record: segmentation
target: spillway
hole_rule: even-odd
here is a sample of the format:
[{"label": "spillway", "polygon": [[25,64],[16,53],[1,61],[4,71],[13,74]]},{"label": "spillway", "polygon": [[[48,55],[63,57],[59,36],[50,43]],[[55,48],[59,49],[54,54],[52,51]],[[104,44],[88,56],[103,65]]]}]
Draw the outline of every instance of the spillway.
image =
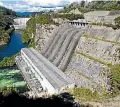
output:
[{"label": "spillway", "polygon": [[48,42],[48,43],[45,47],[43,51],[40,53],[45,57],[57,67],[63,71],[65,71],[65,70],[67,67],[70,61],[71,57],[71,56],[73,53],[77,45],[81,35],[84,33],[84,28],[78,28],[69,26],[65,26],[61,27],[61,26],[54,31],[52,36]]},{"label": "spillway", "polygon": [[14,20],[14,24],[13,25],[15,29],[24,29],[26,27],[27,21],[31,18],[17,18],[15,19]]}]

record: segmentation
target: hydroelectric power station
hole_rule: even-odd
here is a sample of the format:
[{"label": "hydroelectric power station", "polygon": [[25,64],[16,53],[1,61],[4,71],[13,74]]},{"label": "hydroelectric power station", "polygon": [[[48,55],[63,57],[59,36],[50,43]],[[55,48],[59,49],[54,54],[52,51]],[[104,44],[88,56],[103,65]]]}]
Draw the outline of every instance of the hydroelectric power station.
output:
[{"label": "hydroelectric power station", "polygon": [[[65,91],[66,90],[71,89],[75,87],[75,85],[74,81],[65,75],[64,72],[68,65],[70,61],[72,55],[75,49],[82,34],[85,32],[86,28],[84,25],[84,27],[80,24],[84,22],[78,22],[77,26],[79,26],[79,28],[75,27],[76,25],[76,23],[69,22],[71,23],[71,24],[63,26],[60,26],[52,35],[51,39],[50,39],[48,44],[45,46],[44,50],[39,53],[34,49],[32,48],[23,48],[20,53],[20,55],[16,57],[16,63],[18,67],[21,71],[24,78],[27,82],[28,85],[30,89],[34,94],[35,96],[39,97],[41,93],[52,94],[58,94]],[[74,25],[75,23],[75,26],[71,26]]]}]

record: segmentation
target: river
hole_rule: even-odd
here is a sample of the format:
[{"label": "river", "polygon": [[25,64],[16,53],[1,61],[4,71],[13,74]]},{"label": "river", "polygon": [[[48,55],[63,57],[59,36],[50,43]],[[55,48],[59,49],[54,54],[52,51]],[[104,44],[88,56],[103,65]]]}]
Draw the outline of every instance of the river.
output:
[{"label": "river", "polygon": [[10,57],[19,52],[21,49],[22,48],[26,47],[26,44],[23,44],[22,41],[22,31],[14,31],[14,33],[13,31],[11,35],[10,42],[8,44],[0,46],[0,60],[1,60],[5,57]]}]

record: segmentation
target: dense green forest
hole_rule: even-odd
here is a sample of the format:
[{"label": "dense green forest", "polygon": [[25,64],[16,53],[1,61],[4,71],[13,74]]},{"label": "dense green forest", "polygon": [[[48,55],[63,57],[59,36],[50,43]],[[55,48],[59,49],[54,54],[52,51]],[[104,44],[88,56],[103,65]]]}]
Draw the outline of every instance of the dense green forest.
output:
[{"label": "dense green forest", "polygon": [[16,17],[16,13],[13,11],[4,7],[1,7],[0,5],[0,42],[8,43],[10,38],[9,34],[10,34],[13,29],[11,28],[10,30],[10,26],[13,22],[13,17]]},{"label": "dense green forest", "polygon": [[114,0],[116,1],[93,1],[86,3],[88,2],[82,1],[79,3],[75,2],[68,6],[64,7],[64,9],[60,12],[66,12],[64,13],[68,12],[67,13],[74,9],[78,8],[82,13],[83,13],[96,10],[104,10],[109,11],[120,10],[120,1]]}]

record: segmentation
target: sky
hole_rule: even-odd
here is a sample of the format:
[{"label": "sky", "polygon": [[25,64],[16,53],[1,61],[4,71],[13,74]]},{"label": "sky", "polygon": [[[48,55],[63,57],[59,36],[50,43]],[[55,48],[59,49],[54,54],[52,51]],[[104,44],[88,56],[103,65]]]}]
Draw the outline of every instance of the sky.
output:
[{"label": "sky", "polygon": [[17,12],[38,12],[44,10],[55,10],[60,9],[69,4],[76,1],[79,2],[82,0],[0,0],[0,5],[13,10]]}]

